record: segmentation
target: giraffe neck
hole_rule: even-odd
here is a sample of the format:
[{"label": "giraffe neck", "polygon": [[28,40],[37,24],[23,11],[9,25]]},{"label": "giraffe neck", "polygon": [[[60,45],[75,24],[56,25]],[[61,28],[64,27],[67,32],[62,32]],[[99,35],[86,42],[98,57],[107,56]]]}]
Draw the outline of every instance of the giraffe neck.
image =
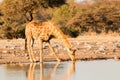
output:
[{"label": "giraffe neck", "polygon": [[57,38],[62,40],[68,49],[69,50],[73,49],[72,48],[68,40],[64,34],[60,29],[58,26],[54,26],[55,29],[53,31],[53,35]]}]

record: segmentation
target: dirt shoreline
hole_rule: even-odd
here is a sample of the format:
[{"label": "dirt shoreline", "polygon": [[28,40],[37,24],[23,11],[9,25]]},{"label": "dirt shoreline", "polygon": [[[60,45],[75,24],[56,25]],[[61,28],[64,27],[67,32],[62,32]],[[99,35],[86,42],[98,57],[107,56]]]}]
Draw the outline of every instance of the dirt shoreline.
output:
[{"label": "dirt shoreline", "polygon": [[[77,38],[70,38],[68,39],[70,42],[73,48],[77,50],[76,51],[75,56],[76,60],[89,60],[106,59],[112,59],[119,60],[120,58],[120,36],[80,36]],[[24,50],[24,39],[15,39],[11,40],[0,40],[0,64],[15,63],[29,63],[29,61],[26,57],[28,52]],[[70,60],[69,55],[68,57],[67,52],[65,46],[62,45],[65,44],[60,41],[62,40],[54,39],[51,42],[53,47],[58,54],[60,58],[62,61],[66,61]],[[51,53],[47,45],[45,43],[44,45],[44,52],[43,50],[44,57],[44,61],[48,62],[49,61],[56,61],[55,58]],[[39,60],[39,44],[36,40],[34,47],[34,53],[36,57],[37,60]]]}]

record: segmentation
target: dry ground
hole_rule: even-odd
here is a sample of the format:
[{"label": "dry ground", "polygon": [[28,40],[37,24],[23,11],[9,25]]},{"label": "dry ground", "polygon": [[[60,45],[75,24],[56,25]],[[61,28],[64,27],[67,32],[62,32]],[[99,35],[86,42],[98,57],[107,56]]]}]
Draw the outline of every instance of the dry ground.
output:
[{"label": "dry ground", "polygon": [[[120,56],[120,36],[110,36],[107,35],[103,36],[80,36],[77,38],[70,38],[68,39],[70,42],[73,48],[76,49],[76,53],[75,54],[76,60],[87,60],[104,59],[112,59],[119,60]],[[24,39],[14,39],[12,40],[0,40],[0,64],[11,63],[27,63],[30,61],[27,58],[27,54],[28,52],[24,50]],[[54,39],[51,42],[56,52],[63,61],[70,60],[69,55],[68,57],[66,49],[65,47],[61,41],[62,40]],[[53,55],[51,55],[51,53],[47,45],[45,43],[44,46],[44,53],[43,51],[44,57],[44,61],[56,61]],[[36,57],[36,59],[39,59],[39,44],[36,40],[34,47],[34,53]]]}]

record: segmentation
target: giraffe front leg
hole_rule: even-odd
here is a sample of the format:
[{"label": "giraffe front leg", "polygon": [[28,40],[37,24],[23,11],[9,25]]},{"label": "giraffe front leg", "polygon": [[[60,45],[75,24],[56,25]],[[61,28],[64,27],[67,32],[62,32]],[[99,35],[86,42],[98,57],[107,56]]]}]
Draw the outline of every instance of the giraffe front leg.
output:
[{"label": "giraffe front leg", "polygon": [[38,40],[40,41],[40,62],[43,62],[43,54],[42,56],[43,50],[43,44],[42,40]]},{"label": "giraffe front leg", "polygon": [[71,54],[70,57],[73,62],[75,61],[75,55],[73,54]]},{"label": "giraffe front leg", "polygon": [[75,61],[75,51],[77,50],[68,49],[69,53],[68,54],[73,62]]},{"label": "giraffe front leg", "polygon": [[50,49],[54,55],[58,62],[59,61],[60,62],[61,61],[56,54],[50,43],[51,42],[47,42]]}]

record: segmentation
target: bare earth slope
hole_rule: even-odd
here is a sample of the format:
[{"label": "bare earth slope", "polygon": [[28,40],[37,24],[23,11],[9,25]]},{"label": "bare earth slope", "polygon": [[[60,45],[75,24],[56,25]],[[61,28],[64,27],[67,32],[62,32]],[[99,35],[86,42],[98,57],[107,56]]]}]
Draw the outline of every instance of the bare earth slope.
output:
[{"label": "bare earth slope", "polygon": [[[76,49],[76,53],[75,54],[76,60],[86,60],[103,59],[112,59],[118,60],[120,57],[120,36],[80,36],[77,38],[69,38],[69,40],[73,48]],[[28,52],[24,50],[24,39],[14,39],[12,40],[0,40],[0,64],[11,63],[27,63],[30,61],[27,58],[27,56]],[[66,54],[67,52],[65,47],[61,41],[62,40],[54,39],[51,42],[56,52],[63,61],[68,60],[70,60],[69,56]],[[44,45],[44,53],[43,51],[44,57],[44,61],[56,61],[54,57],[50,51],[47,45],[45,43]],[[36,41],[34,47],[34,53],[36,57],[37,60],[39,60],[39,42]]]}]

